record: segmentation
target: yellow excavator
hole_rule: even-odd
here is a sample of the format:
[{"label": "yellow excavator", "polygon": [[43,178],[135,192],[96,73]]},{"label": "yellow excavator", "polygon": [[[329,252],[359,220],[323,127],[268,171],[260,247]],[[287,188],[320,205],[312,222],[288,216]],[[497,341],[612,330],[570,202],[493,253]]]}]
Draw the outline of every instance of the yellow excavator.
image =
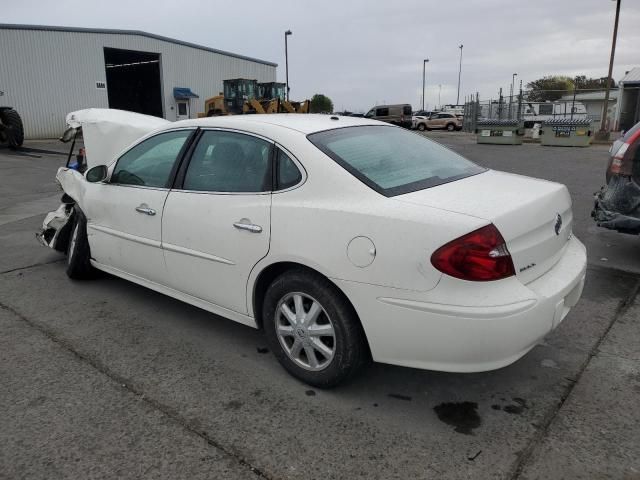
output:
[{"label": "yellow excavator", "polygon": [[259,83],[255,80],[238,78],[223,81],[223,91],[218,95],[205,100],[205,111],[198,114],[198,118],[224,115],[278,113],[309,113],[310,102],[307,100],[303,102],[291,102],[284,99],[285,84],[276,82]]}]

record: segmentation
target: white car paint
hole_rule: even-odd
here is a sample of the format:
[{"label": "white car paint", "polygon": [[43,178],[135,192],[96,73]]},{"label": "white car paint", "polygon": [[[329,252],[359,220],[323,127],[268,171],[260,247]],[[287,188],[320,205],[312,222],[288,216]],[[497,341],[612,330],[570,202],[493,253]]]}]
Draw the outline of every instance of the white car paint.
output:
[{"label": "white car paint", "polygon": [[[366,186],[310,143],[306,134],[339,127],[382,124],[373,120],[319,115],[279,114],[208,118],[170,123],[148,133],[147,138],[163,131],[186,128],[223,129],[259,135],[285,147],[303,171],[304,180],[294,188],[270,194],[221,194],[90,183],[75,171],[60,168],[57,177],[66,193],[75,199],[87,216],[89,241],[95,267],[255,328],[254,289],[261,271],[277,262],[293,262],[312,268],[329,278],[349,299],[358,314],[375,361],[428,369],[464,372],[488,370],[505,366],[520,358],[560,323],[581,295],[586,270],[586,252],[580,241],[571,234],[571,202],[564,185],[491,171],[446,184],[394,197],[385,197]],[[500,229],[512,253],[517,275],[499,281],[471,282],[444,275],[430,264],[431,254],[443,244],[493,222]],[[249,222],[263,228],[259,234],[233,228],[235,222]],[[154,216],[140,215],[135,208],[144,203],[158,211]],[[559,235],[552,234],[557,212],[563,215],[564,223]],[[114,155],[108,167],[111,174],[119,155]]]},{"label": "white car paint", "polygon": [[89,168],[98,165],[111,163],[126,148],[150,132],[170,124],[168,120],[152,116],[115,109],[90,108],[69,113],[66,118],[68,126],[76,129],[81,127],[86,148],[86,161]]}]

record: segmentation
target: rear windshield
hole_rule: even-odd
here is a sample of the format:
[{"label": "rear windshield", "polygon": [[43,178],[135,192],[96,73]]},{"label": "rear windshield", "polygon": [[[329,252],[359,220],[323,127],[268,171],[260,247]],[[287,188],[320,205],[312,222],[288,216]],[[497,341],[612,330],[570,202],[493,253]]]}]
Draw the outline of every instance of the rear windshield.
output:
[{"label": "rear windshield", "polygon": [[313,144],[361,181],[384,196],[394,196],[423,189],[450,182],[483,172],[486,170],[452,151],[420,135],[398,127],[382,126],[356,126],[324,131],[312,134],[307,137]]},{"label": "rear windshield", "polygon": [[626,141],[638,131],[640,130],[640,122],[639,122],[626,132],[623,138],[623,141]]}]

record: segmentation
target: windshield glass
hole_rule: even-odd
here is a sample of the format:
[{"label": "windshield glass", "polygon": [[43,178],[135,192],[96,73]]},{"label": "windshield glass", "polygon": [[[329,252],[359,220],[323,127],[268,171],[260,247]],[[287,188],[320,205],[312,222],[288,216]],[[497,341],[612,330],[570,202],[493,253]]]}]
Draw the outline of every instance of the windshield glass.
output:
[{"label": "windshield glass", "polygon": [[419,190],[446,183],[480,173],[486,170],[452,151],[420,135],[397,127],[381,126],[362,126],[336,129],[311,134],[307,137],[313,144],[364,183],[385,196],[392,196]]}]

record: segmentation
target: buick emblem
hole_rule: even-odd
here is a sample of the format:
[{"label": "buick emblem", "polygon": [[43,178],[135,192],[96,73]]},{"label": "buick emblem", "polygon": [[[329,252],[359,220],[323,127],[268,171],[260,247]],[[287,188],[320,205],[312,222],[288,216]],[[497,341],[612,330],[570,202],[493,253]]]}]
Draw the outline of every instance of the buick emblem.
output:
[{"label": "buick emblem", "polygon": [[554,228],[556,235],[559,235],[562,225],[563,222],[560,214],[557,214],[555,223]]}]

